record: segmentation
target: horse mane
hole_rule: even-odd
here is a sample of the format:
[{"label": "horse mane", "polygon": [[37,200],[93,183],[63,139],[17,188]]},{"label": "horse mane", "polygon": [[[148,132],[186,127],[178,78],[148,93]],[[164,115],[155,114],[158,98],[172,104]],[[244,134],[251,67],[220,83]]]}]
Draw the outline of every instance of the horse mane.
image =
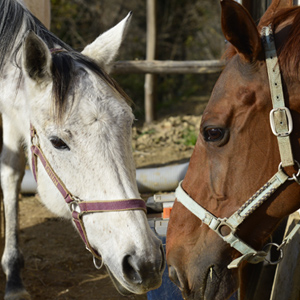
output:
[{"label": "horse mane", "polygon": [[[282,9],[277,12],[268,19],[264,20],[264,24],[259,24],[258,30],[267,25],[272,24],[273,33],[277,29],[280,24],[289,19],[293,19],[291,26],[288,37],[287,37],[285,42],[277,49],[277,53],[280,66],[282,73],[289,77],[293,76],[298,75],[300,63],[300,55],[299,51],[300,43],[300,7],[293,7],[286,9]],[[228,60],[232,58],[237,53],[234,47],[230,44],[227,48],[223,56],[224,59]],[[296,70],[297,74],[294,74]]]},{"label": "horse mane", "polygon": [[[91,59],[74,50],[68,45],[62,41],[52,33],[17,0],[0,0],[0,7],[0,72],[2,71],[6,62],[5,59],[6,55],[14,50],[12,57],[16,66],[20,68],[20,64],[17,60],[18,54],[22,45],[23,37],[21,37],[19,44],[15,45],[20,34],[23,30],[27,31],[31,30],[43,40],[50,50],[57,46],[67,50],[59,53],[53,53],[52,65],[53,89],[52,91],[54,103],[54,109],[59,120],[61,119],[65,112],[67,96],[74,86],[74,80],[77,74],[75,66],[77,62],[89,69],[101,78],[130,105],[131,101],[128,96],[114,80],[96,63]],[[21,83],[22,75],[21,71],[19,81]]]},{"label": "horse mane", "polygon": [[291,25],[290,31],[285,43],[278,49],[278,57],[280,66],[282,71],[285,75],[290,77],[295,76],[299,76],[300,57],[299,53],[300,41],[300,7],[295,7],[290,9],[284,10],[275,14],[273,20],[271,21],[273,26],[273,31],[277,30],[276,29],[281,23],[290,18],[293,18],[293,21]]}]

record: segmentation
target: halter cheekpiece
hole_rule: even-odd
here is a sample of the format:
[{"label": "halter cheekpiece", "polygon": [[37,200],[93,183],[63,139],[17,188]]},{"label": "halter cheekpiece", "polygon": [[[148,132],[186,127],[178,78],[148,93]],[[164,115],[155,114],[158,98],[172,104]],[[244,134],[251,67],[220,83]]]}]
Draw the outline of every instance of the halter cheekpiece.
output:
[{"label": "halter cheekpiece", "polygon": [[[218,218],[193,200],[183,189],[180,183],[176,191],[176,198],[188,209],[219,235],[222,239],[242,254],[241,256],[231,262],[228,266],[229,269],[238,267],[244,261],[255,264],[264,261],[271,247],[275,246],[280,253],[279,261],[274,262],[266,261],[272,264],[276,264],[282,259],[283,255],[282,249],[292,238],[300,227],[299,222],[280,245],[273,243],[266,244],[261,251],[257,251],[247,244],[237,236],[235,234],[239,225],[252,213],[259,207],[282,185],[289,180],[294,180],[300,185],[300,165],[293,157],[290,137],[293,127],[291,114],[289,110],[285,105],[284,99],[280,72],[273,33],[270,25],[263,28],[261,34],[261,39],[264,46],[270,88],[273,107],[270,113],[270,123],[273,134],[277,137],[281,161],[278,168],[278,172],[234,213],[228,218]],[[289,177],[282,168],[294,165],[298,166],[298,172],[291,177]],[[227,235],[223,235],[220,229],[224,226],[228,227],[231,232]]]},{"label": "halter cheekpiece", "polygon": [[[38,135],[34,127],[31,125],[30,132],[31,130],[31,142],[32,164],[32,169],[35,180],[37,181],[37,159],[39,158],[45,170],[52,181],[61,194],[68,205],[72,215],[72,219],[77,228],[78,232],[85,244],[87,249],[92,253],[95,267],[99,269],[102,267],[103,263],[101,256],[89,243],[83,221],[83,216],[90,213],[109,212],[115,211],[138,210],[143,210],[146,214],[146,205],[144,200],[140,199],[126,199],[110,201],[84,201],[71,194],[59,177],[52,168],[40,147]],[[96,264],[98,259],[100,261],[100,265]]]}]

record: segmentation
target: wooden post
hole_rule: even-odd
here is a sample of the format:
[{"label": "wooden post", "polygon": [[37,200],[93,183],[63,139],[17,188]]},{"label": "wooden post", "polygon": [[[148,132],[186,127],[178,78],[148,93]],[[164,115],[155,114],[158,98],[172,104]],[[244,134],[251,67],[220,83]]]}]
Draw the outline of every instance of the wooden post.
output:
[{"label": "wooden post", "polygon": [[[156,0],[147,0],[147,35],[146,56],[146,60],[155,60],[156,44]],[[155,74],[146,74],[145,79],[145,84],[144,88],[145,94],[145,119],[146,123],[151,123],[154,119],[154,114],[155,92]]]},{"label": "wooden post", "polygon": [[50,28],[51,14],[51,7],[50,0],[24,0],[25,4],[30,11],[49,29]]},{"label": "wooden post", "polygon": [[145,74],[149,73],[154,74],[203,74],[220,73],[225,65],[225,61],[216,60],[188,61],[163,61],[153,60],[149,61],[145,60],[139,60],[135,61],[117,61],[112,65],[111,74],[126,74],[130,73],[141,74]]}]

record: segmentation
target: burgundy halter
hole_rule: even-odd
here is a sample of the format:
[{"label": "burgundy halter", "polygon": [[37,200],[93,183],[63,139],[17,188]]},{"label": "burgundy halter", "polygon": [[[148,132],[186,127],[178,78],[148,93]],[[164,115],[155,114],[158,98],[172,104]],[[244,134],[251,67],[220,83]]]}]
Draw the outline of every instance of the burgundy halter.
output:
[{"label": "burgundy halter", "polygon": [[[83,221],[83,216],[86,214],[100,212],[122,211],[129,210],[143,210],[146,214],[146,205],[143,199],[128,199],[109,201],[83,201],[77,197],[71,194],[57,175],[47,160],[40,147],[38,136],[34,127],[30,124],[31,138],[32,166],[32,169],[35,180],[37,181],[37,159],[39,158],[48,175],[63,197],[68,205],[72,214],[72,219],[77,228],[78,232],[85,244],[87,249],[92,253],[95,267],[99,269],[101,268],[103,263],[101,256],[89,243]],[[99,267],[96,263],[96,259],[101,260],[101,264]]]}]

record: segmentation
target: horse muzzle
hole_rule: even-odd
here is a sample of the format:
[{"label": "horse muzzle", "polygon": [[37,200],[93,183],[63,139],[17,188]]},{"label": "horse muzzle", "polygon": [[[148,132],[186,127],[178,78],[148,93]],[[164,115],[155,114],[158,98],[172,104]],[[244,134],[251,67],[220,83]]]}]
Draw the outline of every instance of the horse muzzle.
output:
[{"label": "horse muzzle", "polygon": [[165,268],[165,257],[162,246],[160,248],[161,260],[157,259],[153,262],[149,257],[149,260],[145,260],[145,258],[134,254],[132,255],[125,255],[122,260],[121,267],[121,271],[122,277],[118,278],[111,270],[108,265],[105,265],[109,275],[114,284],[115,287],[121,295],[127,296],[133,294],[144,294],[149,291],[157,288],[161,285],[162,281],[162,274]]}]

